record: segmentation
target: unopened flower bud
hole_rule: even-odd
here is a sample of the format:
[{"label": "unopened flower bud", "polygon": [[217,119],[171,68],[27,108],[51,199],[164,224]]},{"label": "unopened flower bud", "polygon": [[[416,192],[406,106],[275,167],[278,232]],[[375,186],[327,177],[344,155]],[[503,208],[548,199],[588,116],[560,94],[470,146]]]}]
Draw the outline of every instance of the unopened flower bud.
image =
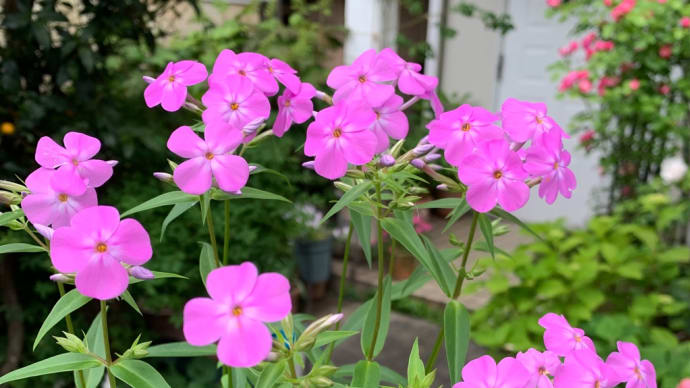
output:
[{"label": "unopened flower bud", "polygon": [[384,154],[380,157],[379,164],[384,167],[389,167],[394,165],[395,163],[395,159],[392,155],[388,154]]},{"label": "unopened flower bud", "polygon": [[0,202],[1,204],[10,205],[15,205],[20,203],[22,199],[21,195],[16,193],[5,191],[0,191]]},{"label": "unopened flower bud", "polygon": [[62,333],[66,336],[64,337],[53,337],[59,345],[69,352],[80,353],[85,353],[89,352],[82,340],[73,334],[65,332]]},{"label": "unopened flower bud", "polygon": [[355,169],[349,169],[346,174],[347,177],[358,179],[362,179],[366,177],[365,172],[361,170]]},{"label": "unopened flower bud", "polygon": [[22,191],[20,194],[22,198],[22,199],[27,197],[30,193],[29,191]]},{"label": "unopened flower bud", "polygon": [[155,276],[152,271],[142,266],[133,266],[129,268],[129,274],[135,278],[143,280],[149,280],[154,278]]},{"label": "unopened flower bud", "polygon": [[51,240],[54,232],[54,229],[44,225],[38,224],[33,224],[34,227],[37,231],[40,234],[44,237],[49,240]]},{"label": "unopened flower bud", "polygon": [[322,377],[318,377],[311,379],[312,384],[317,387],[329,387],[334,385],[334,382],[332,381],[326,377],[320,376]]},{"label": "unopened flower bud", "polygon": [[256,133],[258,129],[264,125],[265,119],[266,118],[258,117],[243,126],[242,131],[245,136],[250,136]]},{"label": "unopened flower bud", "polygon": [[279,356],[276,352],[271,351],[268,355],[265,360],[266,361],[272,362],[278,360]]},{"label": "unopened flower bud", "polygon": [[29,189],[25,186],[14,182],[4,180],[0,180],[0,189],[8,190],[14,192],[19,192],[26,191]]},{"label": "unopened flower bud", "polygon": [[429,135],[425,136],[421,139],[420,140],[418,144],[419,145],[427,144],[429,143],[428,140],[428,136]]},{"label": "unopened flower bud", "polygon": [[57,283],[65,283],[69,281],[70,281],[70,279],[67,275],[60,273],[56,274],[54,274],[49,277],[50,280]]},{"label": "unopened flower bud", "polygon": [[178,164],[168,159],[169,160],[167,160],[170,167],[173,172],[176,168],[177,168]]},{"label": "unopened flower bud", "polygon": [[424,161],[427,162],[431,162],[436,160],[440,158],[441,156],[441,154],[436,152],[433,152],[428,154],[424,157]]},{"label": "unopened flower bud", "polygon": [[302,163],[302,165],[305,168],[312,170],[314,170],[314,161],[309,161]]},{"label": "unopened flower bud", "polygon": [[146,82],[150,84],[154,82],[155,80],[155,78],[148,76],[143,76],[142,79]]},{"label": "unopened flower bud", "polygon": [[449,191],[448,185],[446,184],[440,184],[436,186],[436,189],[440,191]]},{"label": "unopened flower bud", "polygon": [[253,165],[249,165],[249,172],[251,173],[255,171],[258,167],[259,166]]},{"label": "unopened flower bud", "polygon": [[168,183],[173,182],[173,177],[171,174],[163,172],[154,172],[153,175],[156,179],[160,180],[160,181]]},{"label": "unopened flower bud", "polygon": [[420,170],[424,168],[426,164],[425,163],[422,159],[416,158],[409,163],[416,168],[420,169]]},{"label": "unopened flower bud", "polygon": [[114,167],[118,165],[119,163],[119,161],[115,160],[109,160],[105,162],[112,167]]},{"label": "unopened flower bud", "polygon": [[340,181],[335,181],[334,184],[335,187],[344,192],[350,191],[349,190],[353,187]]},{"label": "unopened flower bud", "polygon": [[315,97],[330,104],[334,103],[333,102],[331,96],[324,92],[317,90],[315,94]]},{"label": "unopened flower bud", "polygon": [[428,165],[432,170],[437,171],[441,170],[443,167],[437,164],[430,164]]},{"label": "unopened flower bud", "polygon": [[413,147],[412,153],[416,156],[420,156],[424,155],[430,151],[434,148],[434,145],[430,144],[421,144],[423,145],[419,145],[414,148]]},{"label": "unopened flower bud", "polygon": [[397,157],[401,150],[404,143],[405,139],[401,139],[393,145],[394,146],[390,148],[389,154],[395,157]]}]

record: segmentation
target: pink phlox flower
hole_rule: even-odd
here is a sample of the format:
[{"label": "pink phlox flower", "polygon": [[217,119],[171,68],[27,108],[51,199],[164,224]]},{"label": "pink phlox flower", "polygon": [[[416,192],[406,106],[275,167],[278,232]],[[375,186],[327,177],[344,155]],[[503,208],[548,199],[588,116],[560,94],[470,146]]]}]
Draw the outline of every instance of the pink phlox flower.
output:
[{"label": "pink phlox flower", "polygon": [[304,150],[305,155],[315,157],[315,171],[320,175],[329,179],[336,179],[345,175],[348,163],[356,165],[363,165],[372,160],[376,150],[377,139],[374,133],[369,129],[376,117],[375,113],[370,109],[360,104],[340,103],[318,112],[313,122],[309,125]]},{"label": "pink phlox flower", "polygon": [[266,59],[265,62],[266,70],[276,78],[276,80],[282,84],[294,94],[299,94],[302,83],[297,75],[297,71],[286,63],[278,59],[274,58],[275,59]]},{"label": "pink phlox flower", "polygon": [[291,310],[290,283],[283,275],[276,273],[266,273],[259,275],[256,266],[250,262],[245,262],[240,265],[222,267],[211,271],[206,280],[206,287],[210,298],[202,297],[193,298],[186,303],[183,314],[183,332],[187,342],[195,346],[204,346],[218,341],[217,354],[219,360],[225,365],[244,368],[256,366],[268,356],[272,346],[272,336],[264,322],[277,322],[286,317]]},{"label": "pink phlox flower", "polygon": [[606,7],[611,7],[613,4],[613,0],[603,0],[604,5],[608,6]]},{"label": "pink phlox flower", "polygon": [[544,338],[544,342],[546,349],[553,352],[558,355],[566,357],[570,355],[575,351],[580,350],[586,350],[593,353],[597,352],[591,339],[587,337],[582,329],[571,327],[567,320],[563,315],[559,315],[552,313],[548,313],[539,319],[538,324],[545,329]]},{"label": "pink phlox flower", "polygon": [[683,378],[678,384],[676,388],[690,388],[690,378]]},{"label": "pink phlox flower", "polygon": [[571,71],[563,78],[559,87],[559,91],[562,92],[570,88],[577,82],[587,80],[589,76],[589,72],[586,70],[575,70]]},{"label": "pink phlox flower", "polygon": [[426,221],[422,216],[418,215],[414,215],[413,218],[413,223],[415,230],[418,234],[425,233],[431,231],[433,228],[432,224]]},{"label": "pink phlox flower", "polygon": [[[218,56],[215,61],[211,75],[209,77],[209,86],[213,87],[217,83],[227,83],[229,74],[244,77],[249,80],[256,88],[267,96],[273,96],[278,92],[279,87],[274,75],[269,72],[267,65],[268,59],[264,56],[258,53],[248,52],[236,53],[228,49],[224,49]],[[286,68],[281,67],[281,70],[289,72]],[[232,82],[229,87],[232,87]]]},{"label": "pink phlox flower", "polygon": [[122,263],[138,267],[149,261],[152,255],[152,250],[149,235],[139,222],[130,218],[120,220],[120,214],[113,206],[94,206],[80,211],[72,217],[70,225],[56,229],[51,242],[50,256],[54,267],[62,273],[76,273],[75,286],[83,295],[102,300],[111,299],[121,295],[127,287],[129,280],[128,273]]},{"label": "pink phlox flower", "polygon": [[559,369],[554,378],[553,385],[559,388],[579,388],[583,387],[606,388],[613,387],[617,384],[610,367],[594,352],[587,350],[577,350],[566,357],[563,366]]},{"label": "pink phlox flower", "polygon": [[559,191],[564,198],[570,198],[576,186],[576,179],[574,174],[567,166],[570,164],[571,156],[569,152],[562,148],[562,142],[559,135],[554,133],[544,136],[542,143],[536,144],[529,148],[524,166],[524,169],[533,176],[542,178],[539,188],[539,196],[544,199],[548,204],[552,204],[556,199]]},{"label": "pink phlox flower", "polygon": [[479,212],[488,212],[498,203],[507,211],[514,211],[524,206],[529,197],[529,188],[524,181],[528,176],[527,172],[523,169],[522,161],[517,153],[510,150],[508,142],[502,139],[483,142],[475,152],[466,157],[458,167],[458,177],[468,188],[466,195],[467,202],[475,210]]},{"label": "pink phlox flower", "polygon": [[144,93],[145,102],[150,109],[160,103],[164,110],[171,112],[179,110],[184,104],[187,94],[187,87],[202,82],[206,79],[208,74],[205,66],[198,62],[190,60],[185,60],[176,62],[169,62],[162,74],[157,77],[154,81],[147,86]]},{"label": "pink phlox flower", "polygon": [[640,85],[640,81],[637,79],[633,79],[628,82],[628,86],[631,91],[635,91],[639,89]]},{"label": "pink phlox flower", "polygon": [[188,160],[178,165],[173,174],[174,181],[182,191],[191,194],[202,194],[209,190],[214,177],[218,185],[223,191],[232,192],[239,190],[246,185],[249,175],[249,167],[247,163],[242,157],[229,154],[242,142],[242,133],[238,131],[226,131],[211,127],[206,128],[203,141],[189,126],[180,126],[170,136],[167,143],[168,149],[177,155]]},{"label": "pink phlox flower", "polygon": [[452,388],[524,388],[530,379],[530,373],[515,358],[509,357],[504,358],[497,364],[491,356],[485,355],[468,362],[462,369],[462,377],[463,381],[455,384]]},{"label": "pink phlox flower", "polygon": [[515,357],[530,374],[531,378],[524,388],[554,388],[549,376],[555,376],[562,364],[559,358],[555,353],[548,351],[540,352],[535,349],[531,348],[524,352],[519,352]]},{"label": "pink phlox flower", "polygon": [[365,101],[370,106],[378,106],[385,102],[394,92],[394,86],[382,82],[393,81],[396,77],[395,73],[386,62],[378,56],[375,49],[370,49],[361,54],[351,65],[343,65],[335,67],[330,73],[327,79],[327,85],[336,90],[333,96],[333,101],[337,103],[346,99],[358,101]]},{"label": "pink phlox flower", "polygon": [[202,118],[207,127],[217,127],[227,130],[235,130],[239,131],[248,123],[258,118],[268,118],[270,114],[270,104],[267,97],[259,90],[254,87],[250,79],[237,75],[228,75],[222,83],[218,78],[202,97],[202,102],[207,108],[202,114]]},{"label": "pink phlox flower", "polygon": [[599,40],[595,42],[594,46],[594,50],[597,51],[609,51],[613,50],[615,46],[614,42],[610,41]]},{"label": "pink phlox flower", "polygon": [[30,174],[25,182],[30,192],[21,202],[22,209],[30,222],[36,225],[37,230],[39,226],[46,227],[51,225],[55,228],[69,225],[72,216],[83,209],[97,205],[97,195],[95,189],[91,188],[81,189],[68,180],[53,178],[60,173],[54,169],[40,168]]},{"label": "pink phlox flower", "polygon": [[297,93],[293,93],[292,89],[286,88],[283,94],[277,98],[278,113],[273,126],[273,131],[276,136],[282,137],[289,129],[293,122],[298,124],[306,122],[313,115],[313,104],[312,99],[315,95],[316,91],[314,87],[308,83],[302,83]]},{"label": "pink phlox flower", "polygon": [[584,36],[581,43],[583,48],[589,48],[594,41],[596,40],[597,36],[595,32],[590,32]]},{"label": "pink phlox flower", "polygon": [[578,47],[578,42],[576,41],[571,41],[571,42],[560,48],[559,49],[559,54],[563,57],[569,56],[570,55],[576,51]]},{"label": "pink phlox flower", "polygon": [[380,106],[373,108],[376,118],[371,125],[370,128],[377,137],[377,146],[374,152],[379,153],[388,148],[389,144],[389,137],[396,139],[402,139],[407,135],[409,127],[408,119],[404,112],[400,111],[400,108],[403,103],[403,99],[399,95],[394,94]]},{"label": "pink phlox flower", "polygon": [[618,21],[624,16],[633,10],[636,4],[636,0],[622,0],[618,5],[611,10],[611,17],[615,20],[613,21]]},{"label": "pink phlox flower", "polygon": [[592,89],[593,86],[591,80],[587,79],[583,79],[579,81],[578,82],[578,88],[580,92],[585,94],[589,93]]},{"label": "pink phlox flower", "polygon": [[616,383],[626,382],[626,388],[657,388],[655,367],[649,360],[640,360],[640,354],[636,344],[619,341],[617,343],[618,352],[611,353],[607,358],[606,363],[611,369],[615,378]]},{"label": "pink phlox flower", "polygon": [[113,174],[113,168],[108,162],[92,158],[99,152],[101,145],[99,139],[77,132],[68,132],[63,139],[64,147],[59,145],[49,137],[45,136],[39,139],[36,150],[35,159],[38,164],[46,168],[57,168],[60,172],[56,177],[70,181],[70,184],[74,185],[76,193],[81,194],[89,187],[98,187],[104,184]]},{"label": "pink phlox flower", "polygon": [[432,91],[418,97],[428,100],[434,114],[435,119],[439,119],[444,112],[444,108],[442,103],[436,91]]},{"label": "pink phlox flower", "polygon": [[560,6],[562,2],[562,0],[546,0],[547,5],[552,8]]},{"label": "pink phlox flower", "polygon": [[427,126],[429,133],[428,139],[430,143],[445,150],[444,154],[447,162],[455,166],[459,166],[463,159],[474,151],[479,143],[489,140],[504,138],[504,131],[494,124],[499,118],[494,114],[481,107],[474,107],[468,104],[464,104],[456,109],[441,114],[439,118],[431,121]]},{"label": "pink phlox flower", "polygon": [[398,83],[397,85],[401,92],[410,95],[420,96],[432,91],[438,86],[438,78],[426,75],[420,73],[422,66],[416,63],[407,62],[404,67],[399,76]]},{"label": "pink phlox flower", "polygon": [[659,88],[659,92],[664,95],[666,95],[670,94],[671,89],[669,85],[667,84],[662,84]]},{"label": "pink phlox flower", "polygon": [[670,58],[673,52],[672,46],[669,44],[664,44],[666,45],[662,45],[659,49],[659,56],[662,58],[666,59]]},{"label": "pink phlox flower", "polygon": [[690,17],[686,16],[685,16],[680,19],[679,23],[682,28],[690,28]]},{"label": "pink phlox flower", "polygon": [[502,103],[501,112],[502,127],[513,141],[522,142],[533,140],[540,143],[542,137],[547,134],[553,132],[558,134],[560,137],[569,137],[552,118],[547,115],[547,106],[543,103],[537,103],[522,101],[512,98],[508,98]]},{"label": "pink phlox flower", "polygon": [[607,76],[603,76],[600,80],[597,87],[598,93],[602,97],[605,93],[607,88],[613,87],[617,85],[620,81],[621,80],[617,77],[613,76],[611,77]]}]

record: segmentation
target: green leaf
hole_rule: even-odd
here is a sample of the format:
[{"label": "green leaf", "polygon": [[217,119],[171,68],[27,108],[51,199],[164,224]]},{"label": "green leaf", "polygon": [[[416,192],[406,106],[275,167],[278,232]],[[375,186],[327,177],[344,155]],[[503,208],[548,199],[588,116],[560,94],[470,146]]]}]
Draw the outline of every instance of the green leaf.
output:
[{"label": "green leaf", "polygon": [[372,217],[363,215],[356,211],[350,210],[350,216],[353,226],[364,252],[369,268],[372,268],[372,258],[371,235],[371,229]]},{"label": "green leaf", "polygon": [[30,244],[22,243],[10,243],[12,244],[0,245],[0,254],[13,253],[25,253],[42,252],[46,252],[46,250],[39,246]]},{"label": "green leaf", "polygon": [[73,289],[65,294],[64,296],[59,299],[44,321],[37,334],[33,346],[34,351],[40,341],[47,333],[53,327],[67,315],[83,306],[92,299],[81,294],[75,289]]},{"label": "green leaf", "polygon": [[367,180],[353,187],[344,194],[329,210],[326,214],[321,221],[321,223],[325,222],[328,219],[344,208],[346,206],[359,198],[368,191],[373,186],[372,182]]},{"label": "green leaf", "polygon": [[469,314],[462,304],[454,300],[448,303],[444,311],[445,346],[446,350],[450,379],[452,382],[459,381],[461,376],[461,372],[464,365],[469,344],[470,330],[470,325]]},{"label": "green leaf", "polygon": [[187,202],[183,203],[179,203],[174,205],[162,223],[160,241],[163,241],[164,236],[168,226],[173,221],[181,215],[196,205],[197,202]]},{"label": "green leaf", "polygon": [[429,270],[437,283],[446,296],[451,297],[454,290],[454,286],[456,279],[456,275],[454,271],[450,266],[448,262],[430,239],[422,235],[426,247],[430,255],[431,259],[430,263],[431,267]]},{"label": "green leaf", "polygon": [[[154,278],[146,281],[156,280],[157,279],[171,278],[188,279],[188,278],[182,275],[177,274],[173,273],[154,271],[152,271]],[[145,281],[142,279],[135,278],[130,276],[129,281],[130,284],[134,284],[139,283]]]},{"label": "green leaf", "polygon": [[419,355],[418,338],[415,338],[415,341],[411,350],[408,362],[407,374],[407,378],[408,386],[412,386],[415,381],[420,381],[426,376],[424,364]]},{"label": "green leaf", "polygon": [[0,214],[0,226],[2,226],[6,225],[12,221],[13,221],[24,216],[24,212],[20,209],[18,210],[17,210]]},{"label": "green leaf", "polygon": [[214,200],[248,199],[253,199],[274,200],[286,202],[291,204],[291,201],[283,196],[266,191],[246,186],[241,189],[241,194],[239,195],[232,194],[221,191],[214,191],[211,196]]},{"label": "green leaf", "polygon": [[213,253],[213,249],[211,245],[205,242],[200,242],[202,248],[200,254],[199,263],[199,267],[201,278],[205,286],[206,283],[206,279],[208,275],[212,270],[217,268],[215,260]]},{"label": "green leaf", "polygon": [[378,388],[380,380],[380,367],[378,363],[364,360],[360,360],[355,366],[353,378],[351,384],[352,388]]},{"label": "green leaf", "polygon": [[175,342],[152,346],[147,349],[148,353],[147,357],[196,357],[216,355],[217,349],[217,345],[197,346],[190,345],[186,342]]},{"label": "green leaf", "polygon": [[463,198],[448,216],[449,220],[442,232],[443,234],[458,221],[462,216],[468,212],[471,208],[464,198]]},{"label": "green leaf", "polygon": [[140,388],[171,388],[165,380],[161,374],[154,368],[144,361],[131,359],[123,359],[111,366],[110,370],[115,377],[133,387]]},{"label": "green leaf", "polygon": [[202,195],[201,196],[200,206],[201,210],[201,219],[202,225],[206,223],[206,218],[211,207],[211,196],[210,192],[207,192]]},{"label": "green leaf", "polygon": [[[104,359],[105,359],[105,347],[102,332],[102,322],[100,314],[96,314],[87,332],[85,341],[88,345],[88,349],[93,353]],[[83,371],[86,382],[86,388],[96,388],[101,381],[105,372],[105,366],[102,366],[90,369]]]},{"label": "green leaf", "polygon": [[[383,286],[383,295],[379,329],[374,348],[373,357],[377,356],[383,348],[387,335],[389,327],[391,308],[391,294],[392,282],[390,276],[386,276]],[[364,355],[368,354],[374,335],[375,324],[377,312],[377,299],[375,299],[371,305],[367,314],[361,336],[361,347]]]},{"label": "green leaf", "polygon": [[326,345],[339,340],[348,338],[358,333],[358,331],[326,331],[317,335],[315,342],[314,347],[318,347]]},{"label": "green leaf", "polygon": [[102,365],[97,359],[89,355],[78,353],[64,353],[39,361],[35,363],[8,373],[0,378],[0,384],[4,384],[9,382],[32,377],[63,372],[93,368]]},{"label": "green leaf", "polygon": [[173,191],[164,193],[142,203],[121,214],[121,218],[143,211],[153,209],[159,207],[173,205],[180,203],[195,202],[199,200],[199,196],[188,194],[181,191]]},{"label": "green leaf", "polygon": [[282,361],[275,363],[270,364],[262,371],[257,380],[255,387],[258,388],[273,388],[275,384],[282,375],[286,368],[287,361],[283,360]]},{"label": "green leaf", "polygon": [[121,297],[124,301],[128,304],[141,316],[143,316],[143,315],[138,306],[136,302],[128,290],[125,290]]},{"label": "green leaf", "polygon": [[443,208],[448,209],[453,209],[459,207],[464,202],[464,198],[444,198],[435,200],[418,204],[414,207],[417,209],[428,209],[432,208],[441,209]]},{"label": "green leaf", "polygon": [[478,220],[479,227],[483,235],[489,251],[493,259],[495,259],[495,251],[493,235],[493,228],[491,222],[488,218],[484,213],[479,213]]},{"label": "green leaf", "polygon": [[494,215],[509,221],[519,226],[528,232],[533,235],[538,239],[544,242],[544,239],[531,228],[516,217],[510,213],[498,207],[496,207],[489,212]]}]

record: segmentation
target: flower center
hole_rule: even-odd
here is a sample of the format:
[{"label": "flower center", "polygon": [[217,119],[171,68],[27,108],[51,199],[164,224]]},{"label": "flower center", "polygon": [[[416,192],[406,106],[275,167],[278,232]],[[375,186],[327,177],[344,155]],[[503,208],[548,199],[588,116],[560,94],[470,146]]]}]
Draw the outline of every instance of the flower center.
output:
[{"label": "flower center", "polygon": [[536,116],[535,119],[538,125],[539,123],[540,125],[543,124],[543,119],[540,117]]},{"label": "flower center", "polygon": [[242,76],[246,76],[246,72],[244,70],[240,70],[239,69],[238,74]]},{"label": "flower center", "polygon": [[67,194],[62,193],[58,195],[58,200],[61,202],[67,202],[68,198]]},{"label": "flower center", "polygon": [[289,107],[291,106],[291,102],[290,100],[286,100],[284,104],[285,107]]},{"label": "flower center", "polygon": [[74,166],[78,166],[79,165],[79,161],[77,159],[73,159],[72,162],[72,163]]},{"label": "flower center", "polygon": [[360,75],[358,79],[360,83],[365,83],[367,81],[366,76],[362,75]]},{"label": "flower center", "polygon": [[594,388],[601,388],[601,383],[598,381],[596,381],[594,385]]},{"label": "flower center", "polygon": [[235,111],[236,110],[239,108],[239,104],[235,102],[231,103],[230,106],[231,110]]},{"label": "flower center", "polygon": [[499,179],[503,177],[502,171],[498,170],[496,170],[493,174],[493,175],[495,179]]},{"label": "flower center", "polygon": [[461,128],[463,130],[461,131],[468,132],[471,128],[471,127],[470,123],[464,123]]},{"label": "flower center", "polygon": [[98,243],[96,247],[96,251],[100,253],[103,253],[107,251],[107,246],[106,244],[101,242],[102,243]]},{"label": "flower center", "polygon": [[173,82],[175,81],[175,77],[176,76],[172,75],[168,77],[168,81],[172,83]]},{"label": "flower center", "polygon": [[641,379],[642,378],[640,370],[637,366],[634,369],[634,373],[638,379]]},{"label": "flower center", "polygon": [[547,373],[546,369],[543,366],[538,369],[539,376],[540,375],[546,375]]},{"label": "flower center", "polygon": [[212,160],[214,158],[214,154],[210,152],[208,152],[205,154],[205,158],[209,160]]},{"label": "flower center", "polygon": [[577,335],[575,335],[575,341],[578,343],[580,343],[582,340],[581,336]]},{"label": "flower center", "polygon": [[335,128],[333,132],[333,136],[336,138],[337,138],[341,137],[342,133],[342,132],[341,128]]},{"label": "flower center", "polygon": [[381,113],[377,111],[375,111],[377,121],[378,120],[381,118]]},{"label": "flower center", "polygon": [[559,163],[557,162],[555,162],[553,166],[553,167],[555,170],[559,168]]},{"label": "flower center", "polygon": [[232,310],[232,315],[236,317],[238,317],[242,314],[243,310],[242,307],[238,306],[235,306]]},{"label": "flower center", "polygon": [[267,71],[272,74],[274,71],[272,67],[273,66],[268,65],[270,66],[267,66]]}]

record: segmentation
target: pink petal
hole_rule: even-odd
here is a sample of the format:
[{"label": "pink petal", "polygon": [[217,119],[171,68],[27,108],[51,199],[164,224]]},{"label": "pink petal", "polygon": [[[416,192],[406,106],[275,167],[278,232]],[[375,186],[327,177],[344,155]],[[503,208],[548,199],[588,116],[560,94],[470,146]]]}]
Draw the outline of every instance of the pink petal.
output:
[{"label": "pink petal", "polygon": [[290,283],[283,275],[275,273],[265,273],[258,276],[253,292],[246,298],[242,304],[243,311],[250,318],[264,322],[274,322],[279,321],[286,317],[290,312],[292,307],[290,292]]},{"label": "pink petal", "polygon": [[46,136],[39,138],[36,149],[35,158],[36,162],[43,167],[48,168],[54,168],[68,161],[67,151],[50,138]]},{"label": "pink petal", "polygon": [[458,176],[462,183],[467,185],[471,185],[495,178],[493,176],[494,170],[485,158],[477,154],[472,154],[463,159],[461,164],[458,168]]},{"label": "pink petal", "polygon": [[383,129],[379,125],[375,124],[372,127],[371,131],[376,137],[377,141],[375,149],[374,148],[375,153],[380,153],[384,151],[389,147],[390,143],[389,137]]},{"label": "pink petal", "polygon": [[93,243],[78,230],[70,227],[62,227],[55,230],[51,241],[50,252],[51,261],[53,265],[58,271],[66,273],[80,272],[94,255]]},{"label": "pink petal", "polygon": [[253,93],[252,95],[241,103],[241,107],[243,110],[247,110],[250,117],[247,122],[248,122],[258,117],[267,118],[270,114],[270,105],[269,101],[267,97],[261,93]]},{"label": "pink petal", "polygon": [[25,182],[28,189],[33,193],[43,193],[47,192],[52,193],[53,191],[51,183],[51,179],[54,174],[54,170],[46,168],[38,168],[31,173],[26,179]]},{"label": "pink petal", "polygon": [[291,119],[289,114],[284,110],[279,110],[276,119],[273,125],[273,131],[276,136],[280,138],[288,131],[292,123],[292,119]]},{"label": "pink petal", "polygon": [[208,125],[205,130],[204,135],[208,149],[208,150],[215,154],[220,154],[232,151],[233,150],[242,143],[243,134],[242,131],[217,125]]},{"label": "pink petal", "polygon": [[382,104],[387,100],[394,94],[395,90],[392,85],[384,84],[380,84],[372,82],[366,82],[360,86],[362,95],[365,100],[369,102],[370,106],[378,106]]},{"label": "pink petal", "polygon": [[530,373],[515,359],[511,357],[506,357],[499,362],[497,366],[497,381],[495,383],[497,387],[514,388],[524,388],[526,383],[530,380]]},{"label": "pink petal", "polygon": [[268,356],[272,346],[272,337],[267,327],[261,322],[248,318],[235,319],[236,323],[229,328],[219,341],[217,353],[219,359],[223,364],[234,367],[245,368],[256,366]]},{"label": "pink petal", "polygon": [[224,191],[231,192],[239,190],[246,185],[249,175],[249,167],[245,159],[239,156],[233,155],[216,155],[211,162],[211,168],[219,187]]},{"label": "pink petal", "polygon": [[[347,170],[348,163],[343,154],[343,151],[336,146],[336,142],[331,140],[327,143],[325,148],[316,154],[314,162],[315,171],[320,175],[331,180],[340,178],[340,177],[344,176]],[[305,154],[306,152],[306,146],[305,148]]]},{"label": "pink petal", "polygon": [[84,161],[89,159],[96,155],[100,149],[101,143],[99,139],[77,132],[69,132],[64,136],[63,141],[68,152],[79,161]]},{"label": "pink petal", "polygon": [[313,104],[311,99],[293,99],[292,102],[292,118],[295,122],[299,124],[303,123],[312,117],[313,113]]},{"label": "pink petal", "polygon": [[77,170],[82,178],[86,179],[86,184],[90,187],[100,187],[113,176],[113,166],[102,160],[93,159],[88,161],[80,162],[77,168]]},{"label": "pink petal", "polygon": [[118,227],[120,223],[120,215],[116,208],[109,206],[96,206],[84,209],[75,214],[71,221],[71,227],[75,229],[81,233],[90,237],[98,238],[104,241],[111,237]]},{"label": "pink petal", "polygon": [[485,355],[469,362],[462,368],[462,375],[463,381],[481,387],[490,382],[495,381],[497,372],[496,364],[492,357]]},{"label": "pink petal", "polygon": [[191,158],[204,155],[207,148],[205,142],[188,126],[180,126],[170,136],[167,142],[167,146],[170,151],[183,158]]},{"label": "pink petal", "polygon": [[470,135],[457,133],[452,135],[451,139],[446,143],[444,155],[445,158],[448,163],[454,166],[460,166],[464,159],[474,151],[475,145]]},{"label": "pink petal", "polygon": [[173,179],[177,186],[184,192],[189,194],[198,195],[202,194],[210,189],[212,182],[211,162],[203,156],[199,156],[188,160],[180,164],[173,172]]},{"label": "pink petal", "polygon": [[300,89],[301,82],[298,76],[294,74],[288,73],[273,73],[278,81],[283,84],[286,88],[294,93],[298,93]]},{"label": "pink petal", "polygon": [[227,266],[212,270],[208,275],[206,281],[206,289],[213,300],[233,306],[241,304],[254,290],[258,275],[258,271],[255,265],[250,262],[245,262],[240,265]]},{"label": "pink petal", "polygon": [[344,132],[340,138],[340,147],[345,160],[355,165],[360,165],[365,164],[371,161],[376,151],[378,140],[375,134],[367,129],[359,132],[351,133]]},{"label": "pink petal", "polygon": [[407,117],[404,112],[393,112],[395,113],[386,114],[384,124],[382,126],[385,131],[388,135],[394,139],[402,139],[408,135],[409,125]]},{"label": "pink petal", "polygon": [[196,84],[202,82],[207,78],[208,74],[206,67],[202,64],[195,61],[186,60],[175,63],[175,68],[185,69],[184,71],[178,74],[182,81],[183,85],[188,86]]},{"label": "pink petal", "polygon": [[52,225],[58,216],[56,207],[59,201],[58,200],[55,193],[32,193],[24,198],[21,203],[21,206],[27,218],[30,222],[45,225]]},{"label": "pink petal", "polygon": [[508,179],[502,178],[498,184],[498,203],[507,211],[514,211],[524,206],[529,198],[529,188],[523,181],[511,181]]},{"label": "pink petal", "polygon": [[121,295],[126,290],[128,283],[128,274],[126,269],[117,261],[107,255],[100,255],[88,261],[87,265],[78,271],[75,280],[75,284],[80,293],[86,296],[101,300],[111,299]]},{"label": "pink petal", "polygon": [[173,82],[164,87],[161,101],[161,105],[164,110],[171,112],[177,111],[181,108],[185,101],[187,93],[187,89],[186,86]]},{"label": "pink petal", "polygon": [[52,175],[50,182],[51,186],[56,193],[62,194],[66,194],[70,196],[78,196],[84,193],[87,187],[85,181],[79,174],[72,164],[65,164],[56,170]]},{"label": "pink petal", "polygon": [[115,232],[106,242],[108,253],[117,260],[132,265],[142,265],[148,261],[152,255],[152,249],[149,234],[139,222],[131,218],[123,219]]},{"label": "pink petal", "polygon": [[466,199],[469,205],[475,210],[479,212],[487,212],[494,208],[497,202],[499,193],[497,187],[498,186],[495,179],[489,179],[470,185],[466,195]]},{"label": "pink petal", "polygon": [[151,108],[161,103],[164,88],[162,80],[156,80],[147,86],[144,92],[144,96],[147,107]]},{"label": "pink petal", "polygon": [[183,314],[183,332],[186,341],[192,345],[197,346],[204,346],[216,342],[224,334],[228,319],[228,312],[222,305],[209,298],[194,298],[185,303]]},{"label": "pink petal", "polygon": [[334,89],[338,89],[343,85],[351,81],[355,75],[350,67],[346,65],[337,66],[332,69],[328,76],[327,81],[328,86]]}]

